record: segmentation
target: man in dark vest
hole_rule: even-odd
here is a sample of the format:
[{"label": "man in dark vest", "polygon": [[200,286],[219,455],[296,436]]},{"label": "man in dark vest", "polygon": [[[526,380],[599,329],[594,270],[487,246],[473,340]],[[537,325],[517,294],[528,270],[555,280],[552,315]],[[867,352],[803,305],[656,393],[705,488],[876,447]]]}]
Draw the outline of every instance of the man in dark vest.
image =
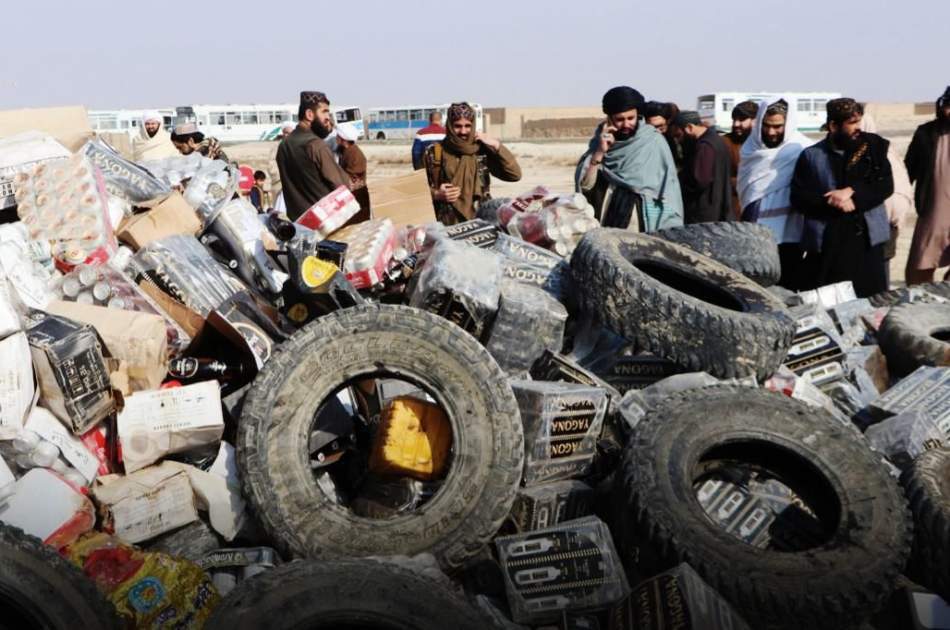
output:
[{"label": "man in dark vest", "polygon": [[297,128],[280,142],[276,157],[281,181],[283,197],[289,219],[295,220],[320,199],[342,185],[348,185],[349,178],[336,161],[332,152],[324,140],[332,131],[330,104],[326,94],[314,91],[305,91],[301,93]]},{"label": "man in dark vest", "polygon": [[702,125],[699,114],[694,111],[682,111],[675,117],[675,125],[682,129],[686,136],[695,141],[695,146],[689,154],[681,179],[683,187],[684,213],[685,224],[734,220],[730,174],[731,162],[729,151],[724,142],[714,128],[708,128]]}]

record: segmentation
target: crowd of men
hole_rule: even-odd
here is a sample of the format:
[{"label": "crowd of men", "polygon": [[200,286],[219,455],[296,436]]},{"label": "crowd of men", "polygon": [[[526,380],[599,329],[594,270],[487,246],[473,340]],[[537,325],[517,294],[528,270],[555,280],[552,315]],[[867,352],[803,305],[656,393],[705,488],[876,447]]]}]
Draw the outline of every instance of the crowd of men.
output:
[{"label": "crowd of men", "polygon": [[[636,89],[621,85],[606,92],[601,100],[605,119],[597,128],[575,170],[575,188],[587,197],[602,225],[646,232],[692,223],[731,221],[757,222],[770,230],[778,247],[782,270],[781,287],[801,291],[840,281],[851,281],[860,297],[888,288],[888,261],[894,254],[898,226],[913,206],[919,215],[905,274],[909,284],[931,281],[936,269],[950,265],[950,86],[936,102],[936,118],[918,128],[903,160],[874,128],[862,105],[849,97],[827,102],[826,136],[816,142],[797,130],[797,103],[791,98],[739,103],[732,112],[732,129],[724,135],[705,125],[696,111],[682,111],[673,103],[647,101]],[[450,105],[445,127],[437,111],[413,141],[413,168],[426,170],[436,219],[448,225],[474,218],[479,205],[490,198],[491,177],[513,182],[521,179],[521,170],[513,153],[497,139],[475,129],[475,110],[465,102]],[[339,186],[351,188],[362,209],[351,223],[372,218],[366,183],[367,161],[357,145],[355,129],[333,123],[328,96],[319,91],[301,92],[297,124],[284,127],[276,156],[282,189],[275,206],[293,219]],[[196,151],[210,158],[227,159],[216,139],[204,136],[192,122],[179,124],[170,135],[161,128],[161,117],[155,112],[146,114],[135,149],[136,160],[166,158],[170,145],[185,155]]]}]

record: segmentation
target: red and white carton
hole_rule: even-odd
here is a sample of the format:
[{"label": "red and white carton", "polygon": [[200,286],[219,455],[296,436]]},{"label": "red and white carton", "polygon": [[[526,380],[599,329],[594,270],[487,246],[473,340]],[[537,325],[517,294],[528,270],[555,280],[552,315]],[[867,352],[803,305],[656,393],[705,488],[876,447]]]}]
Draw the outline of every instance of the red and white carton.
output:
[{"label": "red and white carton", "polygon": [[311,229],[317,232],[324,237],[341,228],[347,221],[358,213],[360,209],[359,204],[349,189],[345,186],[340,186],[328,195],[322,198],[309,208],[297,219],[296,223]]},{"label": "red and white carton", "polygon": [[21,529],[25,532],[39,538],[49,545],[59,548],[74,541],[93,528],[96,519],[94,506],[84,491],[49,469],[33,467],[14,483],[14,492],[0,509],[0,521]]},{"label": "red and white carton", "polygon": [[371,220],[347,227],[334,233],[331,239],[347,243],[348,247],[343,271],[346,277],[355,288],[359,289],[372,287],[380,282],[395,252],[397,238],[395,227],[389,218],[378,220]]}]

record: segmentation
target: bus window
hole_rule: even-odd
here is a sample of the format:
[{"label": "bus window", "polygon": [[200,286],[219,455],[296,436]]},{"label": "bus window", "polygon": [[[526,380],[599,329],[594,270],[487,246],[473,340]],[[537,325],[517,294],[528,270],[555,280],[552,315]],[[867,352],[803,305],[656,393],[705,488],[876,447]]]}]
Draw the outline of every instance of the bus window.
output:
[{"label": "bus window", "polygon": [[419,109],[415,109],[410,111],[410,120],[414,121],[421,120],[425,120],[425,115],[424,110]]},{"label": "bus window", "polygon": [[797,110],[800,112],[812,112],[812,100],[808,99],[801,99],[798,101]]},{"label": "bus window", "polygon": [[734,105],[734,99],[723,99],[722,104],[722,112],[731,112]]},{"label": "bus window", "polygon": [[210,115],[210,124],[215,125],[225,125],[225,114],[222,112],[211,112]]},{"label": "bus window", "polygon": [[237,125],[241,125],[241,114],[238,112],[227,112],[226,117],[226,125],[230,126]]},{"label": "bus window", "polygon": [[400,110],[398,111],[397,112],[397,119],[400,121],[404,121],[408,120],[408,110]]},{"label": "bus window", "polygon": [[258,124],[258,116],[257,112],[243,112],[242,117],[243,124]]},{"label": "bus window", "polygon": [[820,98],[822,99],[813,99],[813,112],[826,112],[827,99]]}]

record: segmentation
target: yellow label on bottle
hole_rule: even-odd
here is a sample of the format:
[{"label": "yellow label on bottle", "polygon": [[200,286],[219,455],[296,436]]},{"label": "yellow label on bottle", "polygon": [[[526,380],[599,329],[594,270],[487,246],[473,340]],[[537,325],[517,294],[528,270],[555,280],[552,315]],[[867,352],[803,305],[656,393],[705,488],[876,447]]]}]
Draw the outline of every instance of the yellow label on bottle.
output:
[{"label": "yellow label on bottle", "polygon": [[301,264],[301,277],[304,283],[310,287],[318,287],[323,285],[330,281],[339,270],[337,266],[331,262],[319,259],[313,256],[307,256]]}]

